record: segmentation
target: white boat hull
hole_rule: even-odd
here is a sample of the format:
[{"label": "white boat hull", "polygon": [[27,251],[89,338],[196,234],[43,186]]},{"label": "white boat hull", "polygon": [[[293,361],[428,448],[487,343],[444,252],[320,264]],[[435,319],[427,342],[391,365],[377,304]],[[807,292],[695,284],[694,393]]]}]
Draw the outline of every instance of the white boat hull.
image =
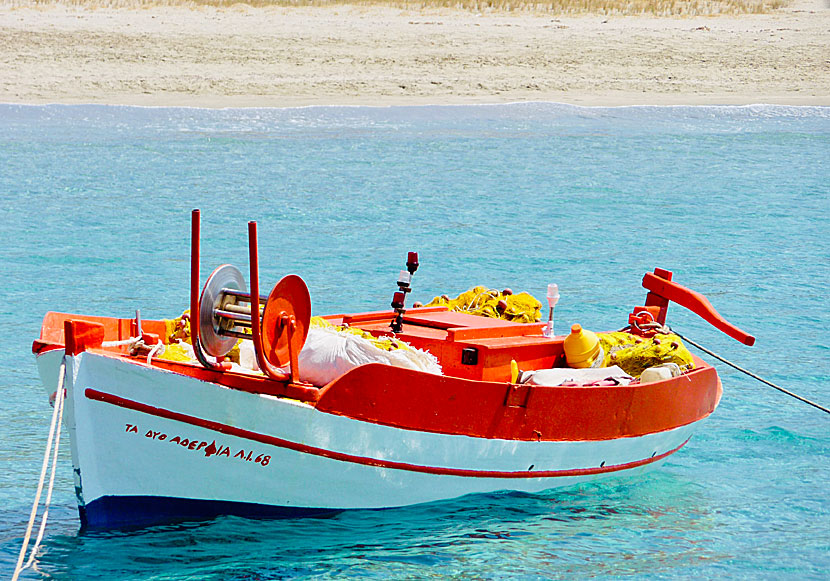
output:
[{"label": "white boat hull", "polygon": [[[687,442],[696,424],[641,436],[598,441],[515,441],[423,432],[386,426],[318,411],[306,403],[246,392],[111,357],[85,352],[67,358],[65,422],[70,435],[77,493],[83,524],[95,527],[145,524],[179,518],[198,518],[230,513],[255,516],[316,514],[335,510],[388,508],[503,490],[534,492],[620,474],[642,471],[654,466]],[[40,353],[38,361],[44,384],[54,387],[63,350]]]}]

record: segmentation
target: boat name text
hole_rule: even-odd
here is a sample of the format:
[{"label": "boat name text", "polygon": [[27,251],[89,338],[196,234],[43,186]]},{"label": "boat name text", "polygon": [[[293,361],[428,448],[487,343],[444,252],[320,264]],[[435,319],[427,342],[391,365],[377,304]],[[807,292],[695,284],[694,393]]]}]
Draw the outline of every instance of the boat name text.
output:
[{"label": "boat name text", "polygon": [[187,450],[199,452],[203,452],[206,457],[214,456],[219,457],[224,456],[248,462],[253,462],[262,466],[266,466],[270,463],[271,455],[257,454],[254,450],[241,448],[234,453],[229,446],[217,443],[215,439],[209,443],[205,440],[191,439],[177,435],[171,436],[160,431],[139,429],[137,425],[126,423],[124,432],[137,434],[144,433],[144,437],[159,442],[164,442],[176,444]]}]

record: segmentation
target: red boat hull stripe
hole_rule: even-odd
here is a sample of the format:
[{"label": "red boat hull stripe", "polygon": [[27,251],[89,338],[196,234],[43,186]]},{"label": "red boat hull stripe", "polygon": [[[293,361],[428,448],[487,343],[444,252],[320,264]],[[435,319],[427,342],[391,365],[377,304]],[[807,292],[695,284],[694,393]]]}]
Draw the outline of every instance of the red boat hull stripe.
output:
[{"label": "red boat hull stripe", "polygon": [[93,389],[87,388],[84,395],[89,399],[102,402],[143,413],[208,429],[221,433],[299,452],[323,457],[335,460],[383,468],[450,476],[485,478],[541,478],[581,476],[607,473],[630,469],[656,462],[679,450],[687,443],[688,439],[675,448],[665,453],[648,458],[622,464],[596,467],[563,470],[533,471],[493,471],[427,466],[364,457],[318,448],[247,430],[130,400],[125,398]]}]

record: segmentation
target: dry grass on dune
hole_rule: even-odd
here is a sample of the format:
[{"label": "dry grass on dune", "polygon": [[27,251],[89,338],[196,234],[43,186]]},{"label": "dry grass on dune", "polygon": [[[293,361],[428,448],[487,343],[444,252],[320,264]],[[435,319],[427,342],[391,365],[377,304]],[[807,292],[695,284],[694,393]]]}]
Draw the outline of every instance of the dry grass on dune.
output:
[{"label": "dry grass on dune", "polygon": [[163,6],[197,7],[201,6],[228,7],[236,5],[245,5],[253,7],[328,6],[373,6],[420,10],[425,9],[446,8],[477,12],[540,12],[548,14],[576,15],[581,14],[679,16],[703,16],[769,13],[783,7],[790,0],[0,0],[0,5],[16,7],[42,7],[57,5],[86,8],[148,8]]}]

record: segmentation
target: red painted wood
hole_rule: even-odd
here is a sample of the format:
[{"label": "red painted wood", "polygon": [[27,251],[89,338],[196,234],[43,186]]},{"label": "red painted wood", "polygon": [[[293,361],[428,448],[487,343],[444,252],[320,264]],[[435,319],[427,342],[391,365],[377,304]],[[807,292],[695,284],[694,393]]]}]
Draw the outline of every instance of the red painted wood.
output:
[{"label": "red painted wood", "polygon": [[[127,339],[133,336],[133,328],[135,319],[105,317],[53,312],[48,312],[44,317],[41,328],[40,341],[62,345],[65,343],[64,336],[64,322],[70,319],[87,321],[103,325],[105,329],[105,341],[117,341]],[[142,325],[144,331],[164,337],[166,333],[166,327],[163,321],[143,320]]]},{"label": "red painted wood", "polygon": [[[668,299],[654,292],[649,292],[646,297],[645,304],[646,307],[656,307],[658,311],[655,321],[663,325],[665,325],[667,317],[667,311],[669,303]],[[673,275],[671,271],[655,267],[654,276],[667,280],[671,280]]]},{"label": "red painted wood", "polygon": [[[680,305],[690,310],[729,336],[746,345],[751,346],[755,343],[755,338],[737,327],[731,324],[719,314],[704,295],[673,282],[651,273],[646,273],[642,283],[643,287],[650,291],[649,296],[653,293],[662,298]],[[649,305],[648,299],[645,304]]]},{"label": "red painted wood", "polygon": [[100,347],[105,338],[105,326],[99,323],[82,320],[69,319],[64,322],[65,350],[67,355],[76,355],[88,349]]},{"label": "red painted wood", "polygon": [[[294,384],[289,382],[287,377],[284,381],[274,380],[264,376],[221,371],[208,370],[196,364],[158,359],[153,359],[152,367],[162,369],[190,377],[249,393],[270,395],[294,399],[304,402],[314,402],[318,399],[320,392],[318,388],[302,384]],[[139,365],[146,365],[139,360],[130,359],[130,362]]]},{"label": "red painted wood", "polygon": [[721,387],[715,369],[698,360],[702,367],[685,375],[663,382],[610,387],[560,387],[530,386],[523,407],[517,403],[521,397],[508,394],[513,387],[506,383],[475,381],[429,374],[377,364],[364,365],[349,372],[321,390],[317,410],[365,421],[414,430],[489,438],[524,440],[601,440],[644,435],[675,428],[695,422],[707,416],[715,409],[721,395]]},{"label": "red painted wood", "polygon": [[444,310],[424,313],[408,312],[404,319],[404,323],[412,323],[423,326],[444,329],[458,328],[487,329],[502,327],[506,328],[513,327],[520,324],[500,319],[478,316],[467,313]]},{"label": "red painted wood", "polygon": [[391,469],[441,475],[480,478],[542,478],[592,475],[619,471],[637,467],[661,460],[684,446],[688,440],[668,452],[651,457],[623,464],[562,470],[516,471],[492,471],[420,465],[353,455],[306,445],[205,419],[145,404],[93,389],[87,388],[84,395],[89,399],[102,402],[147,414],[212,430],[217,432],[299,452],[328,458],[339,461]]},{"label": "red painted wood", "polygon": [[[396,312],[392,310],[376,311],[370,312],[339,315],[331,315],[323,317],[336,325],[342,324],[351,325],[368,322],[385,323],[387,330],[390,321],[396,316]],[[447,306],[433,306],[431,307],[424,307],[412,308],[407,311],[406,317],[419,314],[437,312],[447,312]]]},{"label": "red painted wood", "polygon": [[[445,371],[457,376],[436,376],[377,364],[364,366],[351,371],[325,388],[293,384],[282,378],[278,381],[257,375],[208,370],[194,364],[154,359],[153,367],[248,392],[288,397],[311,403],[321,411],[379,424],[414,430],[479,437],[524,440],[601,440],[659,432],[695,422],[713,411],[721,395],[721,386],[714,369],[698,359],[699,369],[670,381],[624,387],[556,387],[528,386],[513,394],[508,383],[510,358],[515,356],[523,369],[551,367],[561,355],[561,340],[527,336],[459,342],[442,341],[433,335],[440,330],[410,324],[410,331],[400,337],[416,346],[427,347],[443,361]],[[102,321],[106,341],[128,337],[131,320],[84,317],[88,322]],[[51,313],[45,318],[41,341],[45,346],[64,339],[54,328],[72,315]],[[473,344],[479,351],[479,364],[475,366],[460,365],[461,348]],[[164,328],[163,321],[144,321],[145,329]],[[98,352],[118,356],[123,347]],[[464,371],[477,380],[458,377]],[[128,358],[132,364],[145,365],[139,360]]]},{"label": "red painted wood", "polygon": [[448,329],[448,341],[457,341],[494,338],[501,338],[527,336],[542,336],[543,330],[547,324],[545,323],[535,323],[519,324],[515,323],[511,326],[478,328],[472,327]]},{"label": "red painted wood", "polygon": [[32,354],[39,355],[50,351],[59,350],[64,350],[64,344],[59,344],[47,342],[38,339],[33,341],[32,350]]}]

